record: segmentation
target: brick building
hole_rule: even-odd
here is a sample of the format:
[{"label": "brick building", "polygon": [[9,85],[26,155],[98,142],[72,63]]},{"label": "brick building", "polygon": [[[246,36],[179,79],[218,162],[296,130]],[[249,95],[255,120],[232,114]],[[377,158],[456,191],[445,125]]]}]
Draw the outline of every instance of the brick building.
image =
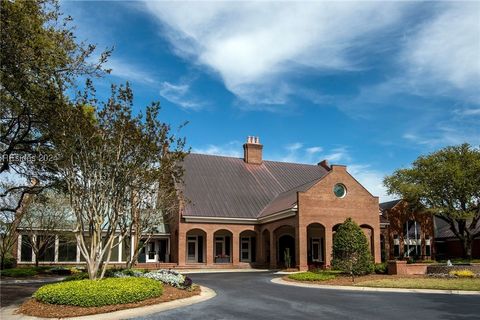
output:
[{"label": "brick building", "polygon": [[[372,195],[348,172],[345,165],[329,165],[325,160],[316,165],[278,162],[264,160],[262,155],[263,147],[258,138],[250,136],[243,146],[244,158],[238,158],[197,154],[189,154],[184,161],[185,174],[181,192],[184,196],[179,214],[167,224],[158,227],[158,233],[146,245],[139,259],[139,264],[144,267],[182,267],[186,268],[265,267],[285,267],[285,253],[289,253],[292,266],[304,270],[311,266],[330,266],[333,235],[338,225],[349,217],[361,226],[369,240],[372,254],[376,262],[380,262],[380,230],[378,197]],[[77,249],[59,236],[45,263],[81,263],[81,258]],[[120,264],[129,253],[128,247],[123,244],[115,248],[111,263]],[[31,263],[33,259],[26,246],[20,245],[18,249],[18,263]],[[22,244],[22,234],[18,241]]]},{"label": "brick building", "polygon": [[434,259],[435,255],[434,238],[435,227],[434,218],[431,214],[412,212],[409,207],[407,202],[403,200],[396,200],[387,202],[380,203],[381,248],[383,261],[388,260],[410,258],[416,260],[429,260]]}]

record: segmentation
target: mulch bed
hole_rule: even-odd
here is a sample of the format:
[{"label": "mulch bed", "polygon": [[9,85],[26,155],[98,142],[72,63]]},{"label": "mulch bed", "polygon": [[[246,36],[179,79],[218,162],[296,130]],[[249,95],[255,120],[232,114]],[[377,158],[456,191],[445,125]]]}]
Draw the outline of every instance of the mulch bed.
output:
[{"label": "mulch bed", "polygon": [[181,290],[170,286],[164,285],[163,294],[159,297],[149,299],[134,303],[111,305],[100,307],[83,307],[48,304],[40,302],[33,298],[30,299],[24,302],[17,311],[17,313],[46,318],[60,318],[80,316],[112,312],[115,311],[153,305],[179,299],[186,298],[200,294],[200,287],[196,286],[189,291],[187,290]]},{"label": "mulch bed", "polygon": [[338,276],[334,279],[323,281],[299,281],[288,278],[289,277],[284,275],[283,280],[294,282],[307,283],[313,283],[321,285],[328,285],[351,286],[360,283],[364,281],[377,280],[385,279],[404,278],[426,278],[422,275],[390,275],[373,274],[369,275],[355,277],[355,282],[352,282],[352,277],[343,275]]}]

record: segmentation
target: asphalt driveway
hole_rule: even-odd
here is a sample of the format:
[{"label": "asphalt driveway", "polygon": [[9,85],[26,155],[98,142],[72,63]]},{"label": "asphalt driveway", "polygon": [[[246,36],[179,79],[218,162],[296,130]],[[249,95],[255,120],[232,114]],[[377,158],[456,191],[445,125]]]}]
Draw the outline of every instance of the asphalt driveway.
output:
[{"label": "asphalt driveway", "polygon": [[359,292],[294,287],[270,283],[271,278],[279,276],[269,272],[261,273],[225,273],[193,274],[189,275],[195,282],[211,288],[217,292],[217,296],[205,302],[187,307],[135,319],[199,319],[203,320],[220,319],[246,319],[250,320],[265,319],[287,319],[291,320],[304,319],[387,319],[480,319],[480,297],[476,295],[415,294],[409,293]]}]

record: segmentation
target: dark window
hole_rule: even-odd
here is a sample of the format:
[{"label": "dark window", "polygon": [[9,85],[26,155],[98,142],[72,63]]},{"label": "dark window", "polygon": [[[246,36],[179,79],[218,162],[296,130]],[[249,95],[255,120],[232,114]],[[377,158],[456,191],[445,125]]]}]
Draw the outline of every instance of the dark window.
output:
[{"label": "dark window", "polygon": [[394,254],[393,252],[394,257],[398,257],[400,256],[400,252],[399,250],[400,248],[398,235],[394,235],[394,244],[393,249],[394,247]]},{"label": "dark window", "polygon": [[38,259],[38,261],[51,262],[53,262],[55,258],[55,239],[54,237],[50,237],[47,239],[42,236],[38,235],[37,238],[37,246],[41,245],[39,244],[43,244],[43,248],[40,248]]},{"label": "dark window", "polygon": [[407,220],[404,225],[403,235],[404,245],[404,257],[417,257],[421,256],[421,230],[420,225],[417,221],[413,220]]},{"label": "dark window", "polygon": [[21,240],[22,238],[21,249],[21,261],[24,262],[31,262],[32,260],[32,249],[29,240],[30,239],[28,235],[22,235]]},{"label": "dark window", "polygon": [[76,261],[77,250],[77,246],[75,238],[72,236],[59,236],[58,258],[58,261],[65,261],[69,262],[72,261]]}]

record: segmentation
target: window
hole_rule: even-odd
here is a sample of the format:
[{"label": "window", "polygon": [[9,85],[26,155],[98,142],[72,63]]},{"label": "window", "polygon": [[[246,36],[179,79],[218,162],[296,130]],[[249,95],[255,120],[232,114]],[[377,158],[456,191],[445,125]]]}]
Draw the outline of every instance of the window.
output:
[{"label": "window", "polygon": [[222,257],[226,255],[225,250],[225,237],[223,236],[217,236],[219,237],[215,237],[215,257]]},{"label": "window", "polygon": [[48,236],[37,235],[36,239],[37,243],[37,247],[38,249],[41,245],[42,247],[39,251],[38,261],[49,262],[53,262],[55,258],[55,238],[50,236],[51,237],[45,238]]},{"label": "window", "polygon": [[28,235],[22,235],[21,240],[22,240],[21,245],[21,261],[24,262],[31,262],[32,260],[32,248],[31,248]]},{"label": "window", "polygon": [[409,220],[405,222],[404,227],[403,239],[404,243],[404,257],[417,257],[421,256],[421,232],[420,225],[417,221],[413,220]]},{"label": "window", "polygon": [[399,241],[398,235],[394,235],[393,237],[394,253],[394,257],[399,257],[400,255],[400,254],[399,248],[400,250]]},{"label": "window", "polygon": [[251,260],[251,238],[249,237],[242,237],[241,240],[241,261],[248,262],[252,261]]},{"label": "window", "polygon": [[60,237],[59,235],[58,257],[58,261],[65,262],[72,262],[76,261],[77,251],[77,246],[75,238],[73,236],[61,235]]},{"label": "window", "polygon": [[339,198],[344,198],[347,192],[346,188],[343,184],[339,183],[335,185],[333,189],[334,194]]}]

